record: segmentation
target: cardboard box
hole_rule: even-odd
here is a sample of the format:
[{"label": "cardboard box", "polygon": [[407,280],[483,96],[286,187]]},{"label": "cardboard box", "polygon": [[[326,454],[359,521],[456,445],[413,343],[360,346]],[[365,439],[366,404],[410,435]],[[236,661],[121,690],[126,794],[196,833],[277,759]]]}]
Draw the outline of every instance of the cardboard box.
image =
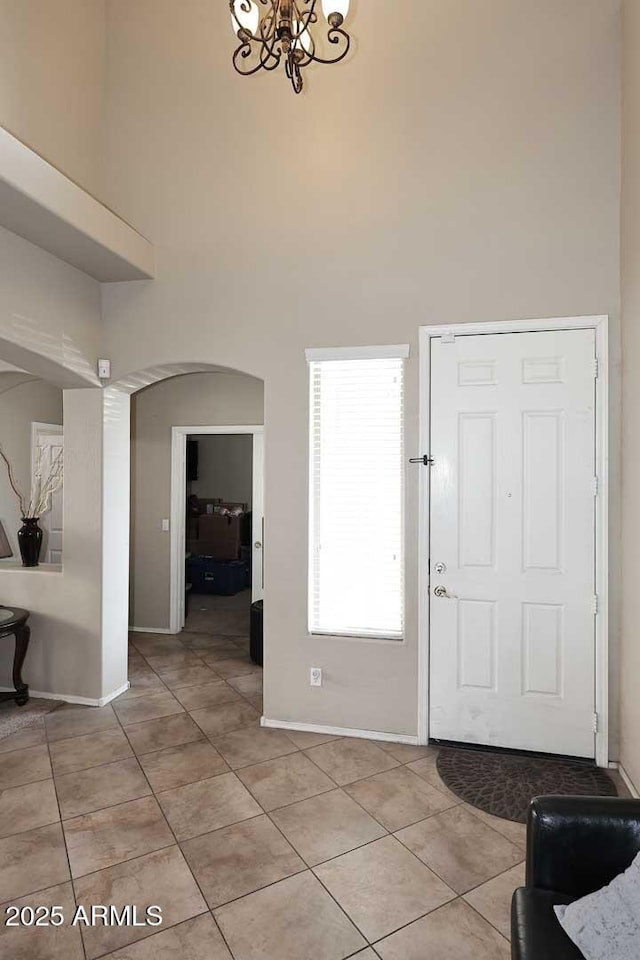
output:
[{"label": "cardboard box", "polygon": [[240,513],[246,513],[247,509],[247,503],[224,501],[221,500],[213,512],[221,512],[230,511],[237,514]]},{"label": "cardboard box", "polygon": [[204,498],[199,498],[198,501],[200,515],[209,515],[222,512],[245,513],[247,509],[247,503],[224,501],[222,499]]},{"label": "cardboard box", "polygon": [[240,556],[241,540],[241,517],[233,517],[205,514],[199,518],[199,555],[208,556],[218,561],[231,561],[238,560]]},{"label": "cardboard box", "polygon": [[198,502],[201,515],[209,515],[214,513],[215,507],[219,505],[222,501],[220,499],[212,498],[198,498]]}]

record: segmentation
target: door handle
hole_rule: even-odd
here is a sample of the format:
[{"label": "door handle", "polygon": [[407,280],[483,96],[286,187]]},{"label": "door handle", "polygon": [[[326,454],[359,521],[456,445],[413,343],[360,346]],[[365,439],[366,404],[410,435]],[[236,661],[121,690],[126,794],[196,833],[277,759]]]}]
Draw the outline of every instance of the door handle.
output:
[{"label": "door handle", "polygon": [[257,540],[254,544],[255,549],[261,549],[262,547],[262,542],[258,541]]},{"label": "door handle", "polygon": [[437,585],[434,589],[434,596],[440,598],[455,599],[455,595],[449,594],[445,586],[441,585]]}]

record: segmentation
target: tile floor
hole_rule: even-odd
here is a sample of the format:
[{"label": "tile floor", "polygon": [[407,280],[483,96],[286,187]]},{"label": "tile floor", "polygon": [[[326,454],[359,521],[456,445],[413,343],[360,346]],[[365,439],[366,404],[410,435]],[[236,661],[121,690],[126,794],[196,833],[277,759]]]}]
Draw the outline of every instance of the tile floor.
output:
[{"label": "tile floor", "polygon": [[0,958],[15,960],[152,960],[346,960],[509,960],[509,906],[512,890],[523,882],[524,827],[479,813],[458,800],[439,780],[433,749],[260,729],[261,673],[248,659],[244,608],[231,605],[212,616],[197,607],[181,637],[132,633],[130,654],[131,690],[103,710],[65,705],[36,726],[1,743],[0,764],[0,905],[61,905],[70,917],[76,904],[161,905],[163,927],[0,927]]}]

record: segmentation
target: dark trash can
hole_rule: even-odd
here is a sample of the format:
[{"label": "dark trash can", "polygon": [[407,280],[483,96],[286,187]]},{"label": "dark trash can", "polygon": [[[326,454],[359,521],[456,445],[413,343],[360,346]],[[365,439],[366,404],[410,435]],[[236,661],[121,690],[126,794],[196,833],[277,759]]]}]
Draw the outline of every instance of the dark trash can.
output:
[{"label": "dark trash can", "polygon": [[259,665],[263,666],[263,600],[259,600],[251,604],[250,619],[250,656],[253,662]]}]

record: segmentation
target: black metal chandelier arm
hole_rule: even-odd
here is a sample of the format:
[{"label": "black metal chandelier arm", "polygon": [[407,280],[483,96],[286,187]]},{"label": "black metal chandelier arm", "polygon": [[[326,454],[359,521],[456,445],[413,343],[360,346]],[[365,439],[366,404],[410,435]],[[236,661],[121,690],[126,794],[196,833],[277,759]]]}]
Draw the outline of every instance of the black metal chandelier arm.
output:
[{"label": "black metal chandelier arm", "polygon": [[307,30],[318,22],[318,15],[316,11],[317,0],[311,0],[311,5],[306,9],[301,9],[298,4],[297,0],[293,0],[293,5],[295,13],[295,19],[298,25],[298,32],[293,36],[299,37]]},{"label": "black metal chandelier arm", "polygon": [[265,43],[260,50],[260,63],[263,69],[270,72],[276,69],[280,64],[282,56],[282,50],[280,47],[276,52],[276,43],[275,41],[269,46]]},{"label": "black metal chandelier arm", "polygon": [[[250,0],[235,0],[235,2],[238,6],[241,11],[247,14],[251,14],[251,4]],[[234,13],[234,4],[233,0],[232,0],[231,5],[232,13]]]},{"label": "black metal chandelier arm", "polygon": [[312,39],[310,49],[302,48],[298,48],[297,64],[299,69],[302,69],[308,66],[315,61],[315,44]]},{"label": "black metal chandelier arm", "polygon": [[[263,69],[269,71],[275,70],[281,62],[282,50],[275,51],[273,47],[269,48],[261,44],[257,50],[248,42],[240,45],[233,54],[232,62],[236,72],[243,76],[251,76]],[[256,64],[252,59],[251,63],[243,64],[243,62],[249,59],[254,54],[259,58]]]},{"label": "black metal chandelier arm", "polygon": [[234,52],[232,59],[233,66],[238,73],[243,76],[250,76],[255,74],[262,69],[265,69],[261,61],[254,65],[248,64],[244,68],[242,64],[242,60],[247,60],[254,52],[251,44],[247,42],[240,45]]},{"label": "black metal chandelier arm", "polygon": [[261,18],[259,25],[259,34],[256,39],[266,44],[275,42],[277,38],[276,21],[276,9],[272,9]]},{"label": "black metal chandelier arm", "polygon": [[348,33],[341,28],[336,27],[330,29],[327,35],[328,39],[331,44],[340,44],[342,40],[345,45],[343,50],[337,53],[335,57],[327,59],[314,54],[312,58],[313,62],[329,65],[337,63],[343,60],[349,53],[351,45],[351,39]]},{"label": "black metal chandelier arm", "polygon": [[282,47],[275,31],[266,36],[262,41],[262,47],[260,53],[260,59],[264,69],[268,71],[274,70],[280,64],[283,52]]},{"label": "black metal chandelier arm", "polygon": [[255,35],[249,31],[247,27],[242,25],[238,19],[235,11],[236,3],[239,4],[239,9],[248,14],[251,9],[250,4],[251,0],[228,0],[233,20],[238,28],[238,35],[243,43],[260,43],[266,45],[275,43],[276,37],[275,24],[278,0],[256,0],[266,6],[270,4],[270,9],[260,16],[258,31]]},{"label": "black metal chandelier arm", "polygon": [[291,56],[285,60],[285,71],[288,78],[291,81],[293,89],[296,94],[301,94],[303,87],[303,81],[299,63]]}]

